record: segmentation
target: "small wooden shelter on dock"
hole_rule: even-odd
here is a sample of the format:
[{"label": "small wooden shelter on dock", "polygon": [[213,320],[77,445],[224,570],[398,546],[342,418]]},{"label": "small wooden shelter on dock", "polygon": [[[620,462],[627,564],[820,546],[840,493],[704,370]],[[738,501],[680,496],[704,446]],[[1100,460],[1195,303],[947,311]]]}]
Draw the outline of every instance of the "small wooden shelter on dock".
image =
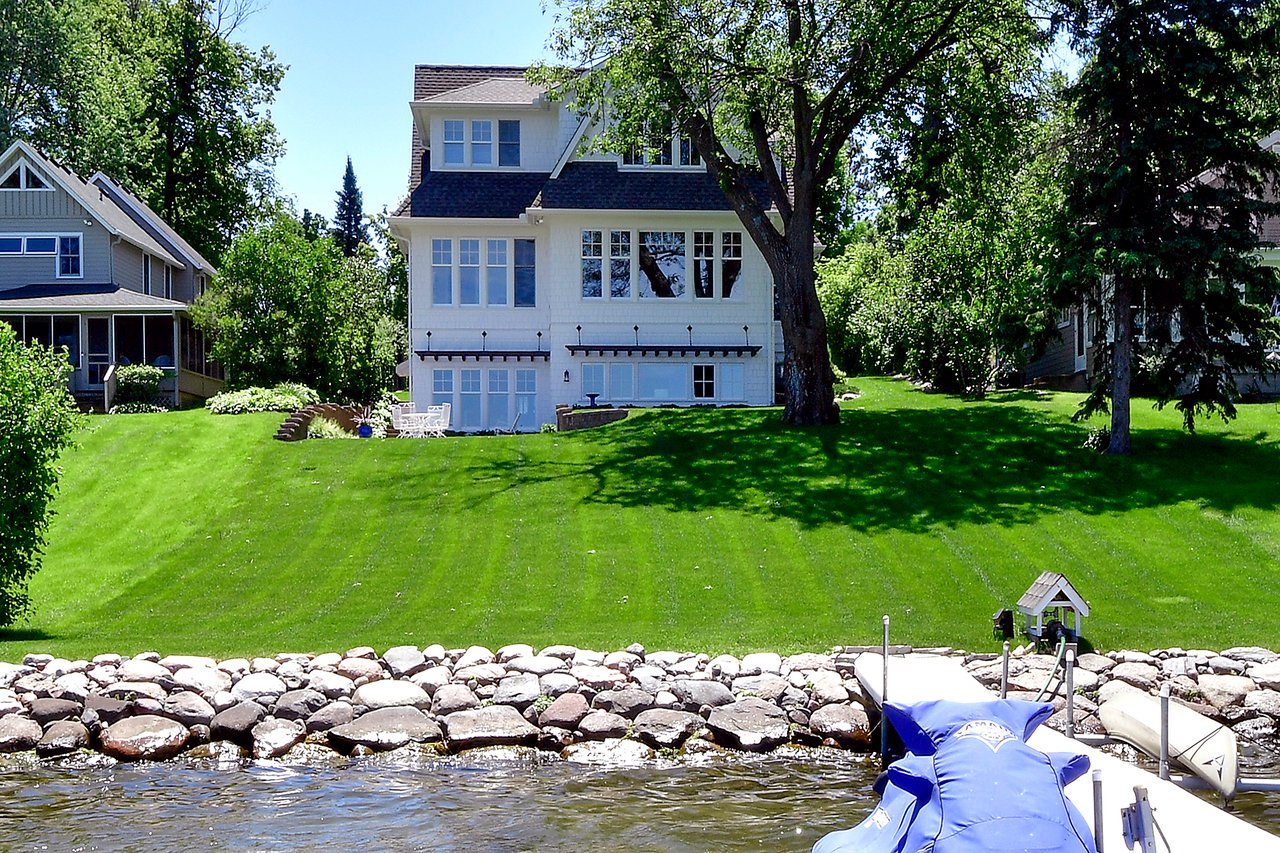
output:
[{"label": "small wooden shelter on dock", "polygon": [[[1089,605],[1062,573],[1044,571],[1017,601],[1017,610],[1026,616],[1026,634],[1034,640],[1057,639],[1048,635],[1055,632],[1049,626],[1067,631],[1070,639],[1078,638],[1081,632],[1081,618],[1089,615]],[[1069,613],[1073,618],[1073,628],[1067,629]]]}]

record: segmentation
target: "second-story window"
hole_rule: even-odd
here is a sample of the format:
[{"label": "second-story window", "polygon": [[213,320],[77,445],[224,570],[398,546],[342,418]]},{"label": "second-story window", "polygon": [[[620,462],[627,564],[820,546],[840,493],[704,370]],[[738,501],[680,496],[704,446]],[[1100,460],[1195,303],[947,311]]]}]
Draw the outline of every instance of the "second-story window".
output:
[{"label": "second-story window", "polygon": [[461,120],[445,120],[443,124],[444,164],[449,165],[465,165],[465,122]]},{"label": "second-story window", "polygon": [[639,236],[639,265],[641,273],[639,297],[676,298],[682,297],[685,291],[685,232],[640,231]]},{"label": "second-story window", "polygon": [[471,121],[471,165],[486,166],[493,164],[493,129],[491,121],[483,120]]},{"label": "second-story window", "polygon": [[480,239],[462,239],[457,242],[459,246],[459,279],[460,305],[480,305]]},{"label": "second-story window", "polygon": [[432,239],[432,305],[451,305],[453,301],[452,266],[452,241],[447,239]]},{"label": "second-story window", "polygon": [[740,278],[742,267],[742,232],[732,231],[722,233],[722,298],[731,298],[734,286]]},{"label": "second-story window", "polygon": [[164,297],[168,299],[173,299],[173,268],[167,264],[164,268]]},{"label": "second-story window", "polygon": [[81,241],[79,236],[63,236],[58,239],[58,265],[57,278],[81,278]]},{"label": "second-story window", "polygon": [[500,120],[498,124],[499,130],[499,166],[508,167],[519,167],[521,162],[520,153],[520,122],[516,120]]},{"label": "second-story window", "polygon": [[520,120],[496,120],[497,133],[495,138],[495,121],[491,119],[444,119],[443,124],[443,162],[446,166],[487,168],[495,166],[504,167],[519,167],[521,163]]},{"label": "second-story window", "polygon": [[631,293],[631,232],[626,230],[612,230],[610,240],[610,294],[612,298],[629,298]]},{"label": "second-story window", "polygon": [[514,244],[514,307],[536,307],[536,262],[535,241],[531,239],[515,239]]},{"label": "second-story window", "polygon": [[597,230],[583,230],[582,235],[582,294],[584,298],[600,298],[603,294],[602,232]]},{"label": "second-story window", "polygon": [[714,232],[706,231],[694,231],[693,236],[693,257],[694,291],[695,298],[705,299],[714,297],[714,270],[715,266],[714,257]]},{"label": "second-story window", "polygon": [[508,260],[507,241],[502,239],[489,239],[487,243],[487,263],[486,267],[487,301],[489,305],[503,305],[507,304],[508,278]]},{"label": "second-story window", "polygon": [[151,257],[145,253],[143,257],[142,276],[143,292],[148,295],[151,294]]}]

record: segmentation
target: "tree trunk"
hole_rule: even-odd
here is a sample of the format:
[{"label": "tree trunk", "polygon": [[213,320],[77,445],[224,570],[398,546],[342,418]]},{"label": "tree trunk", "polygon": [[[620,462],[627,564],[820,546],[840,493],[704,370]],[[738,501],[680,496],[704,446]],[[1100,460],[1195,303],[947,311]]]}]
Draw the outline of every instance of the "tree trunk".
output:
[{"label": "tree trunk", "polygon": [[1107,453],[1114,455],[1129,455],[1131,448],[1130,421],[1130,402],[1133,346],[1132,333],[1132,284],[1128,276],[1118,275],[1114,279],[1113,298],[1113,364],[1110,438]]},{"label": "tree trunk", "polygon": [[783,421],[792,425],[826,425],[839,423],[839,410],[834,400],[833,386],[835,379],[830,363],[825,321],[816,293],[812,221],[798,214],[792,217],[782,250],[770,261],[778,294],[778,308],[783,331],[784,348],[783,381],[786,397]]}]

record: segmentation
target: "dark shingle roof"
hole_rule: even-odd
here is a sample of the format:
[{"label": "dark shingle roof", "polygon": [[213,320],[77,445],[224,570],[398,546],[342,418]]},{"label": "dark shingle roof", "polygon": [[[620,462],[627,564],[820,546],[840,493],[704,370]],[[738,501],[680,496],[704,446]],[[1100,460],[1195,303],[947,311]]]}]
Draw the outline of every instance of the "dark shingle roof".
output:
[{"label": "dark shingle roof", "polygon": [[[685,210],[707,211],[732,210],[730,203],[713,177],[705,171],[621,170],[613,163],[576,162],[566,165],[557,179],[547,183],[537,206],[548,209]],[[759,187],[754,189],[766,202],[769,196]]]},{"label": "dark shingle roof", "polygon": [[154,310],[167,311],[187,310],[188,306],[184,303],[125,289],[112,284],[32,284],[0,292],[0,313],[43,311],[51,312],[86,309],[148,311]]},{"label": "dark shingle roof", "polygon": [[532,206],[549,178],[549,173],[462,172],[449,171],[445,172],[428,172],[425,178],[414,190],[409,201],[410,215],[416,217],[478,218],[516,219]]},{"label": "dark shingle roof", "polygon": [[[492,79],[522,78],[528,67],[499,66],[416,65],[414,75],[414,101],[425,100],[461,88]],[[425,147],[415,125],[412,134],[411,165],[409,185],[410,192],[415,191],[422,179],[422,157]]]}]

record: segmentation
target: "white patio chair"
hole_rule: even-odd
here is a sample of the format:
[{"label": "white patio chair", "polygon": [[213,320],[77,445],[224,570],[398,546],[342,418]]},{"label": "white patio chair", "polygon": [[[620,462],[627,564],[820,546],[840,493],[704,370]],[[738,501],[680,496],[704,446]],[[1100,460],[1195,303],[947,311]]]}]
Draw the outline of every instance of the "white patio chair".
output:
[{"label": "white patio chair", "polygon": [[451,413],[451,404],[447,403],[441,405],[428,407],[423,423],[425,434],[430,437],[444,437],[445,431],[449,428]]},{"label": "white patio chair", "polygon": [[410,402],[391,405],[391,411],[392,427],[396,430],[397,434],[402,437],[412,437],[407,434],[408,428],[406,420],[406,416],[415,414],[416,410],[415,404]]}]

